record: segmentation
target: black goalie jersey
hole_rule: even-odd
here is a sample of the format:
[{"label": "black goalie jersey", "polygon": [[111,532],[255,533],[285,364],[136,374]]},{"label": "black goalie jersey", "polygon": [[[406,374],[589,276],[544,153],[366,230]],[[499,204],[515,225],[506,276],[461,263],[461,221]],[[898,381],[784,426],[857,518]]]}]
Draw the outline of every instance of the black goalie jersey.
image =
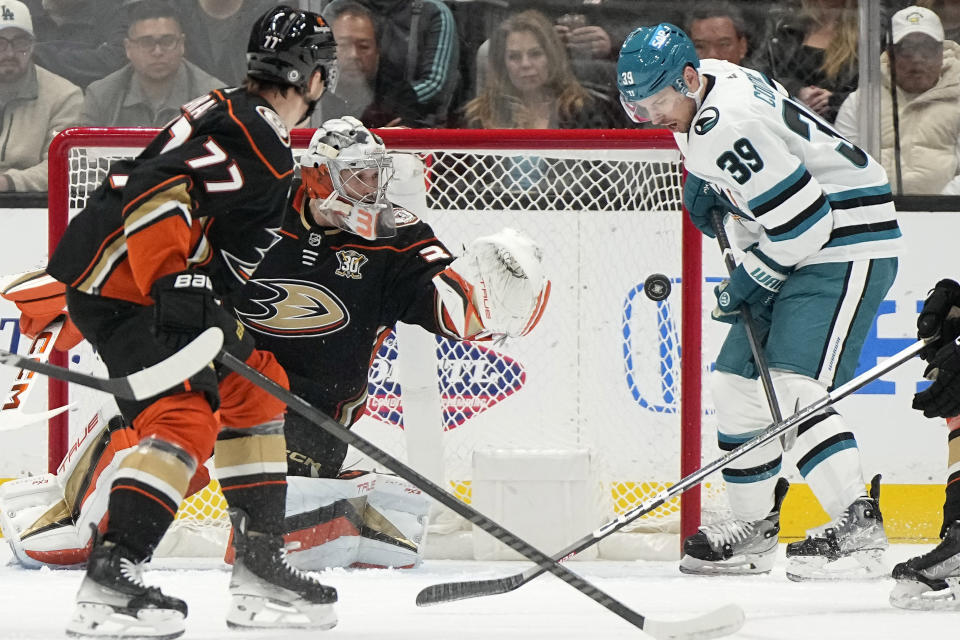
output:
[{"label": "black goalie jersey", "polygon": [[312,226],[307,222],[306,199],[301,189],[294,196],[277,243],[266,256],[254,276],[240,292],[234,306],[242,322],[253,331],[258,348],[273,352],[289,375],[292,389],[344,424],[350,425],[362,415],[367,393],[368,370],[379,347],[397,321],[419,325],[432,332],[447,334],[438,321],[438,301],[432,278],[454,260],[447,248],[436,238],[431,227],[400,206],[395,209],[397,236],[370,241],[341,230]]},{"label": "black goalie jersey", "polygon": [[293,160],[287,128],[267,102],[238,88],[203,95],[182,108],[183,115],[167,125],[136,159],[114,163],[104,183],[95,192],[84,209],[73,219],[46,269],[50,275],[82,292],[151,305],[149,294],[152,283],[161,276],[191,268],[202,268],[212,279],[221,297],[240,287],[252,273],[264,253],[275,240],[293,173]]}]

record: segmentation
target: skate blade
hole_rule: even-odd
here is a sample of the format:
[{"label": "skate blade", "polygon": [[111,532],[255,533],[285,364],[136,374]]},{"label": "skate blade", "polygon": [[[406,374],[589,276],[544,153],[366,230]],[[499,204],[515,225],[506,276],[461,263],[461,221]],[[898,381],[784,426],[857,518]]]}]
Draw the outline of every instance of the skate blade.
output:
[{"label": "skate blade", "polygon": [[693,575],[722,575],[726,576],[733,575],[747,575],[769,573],[772,569],[775,559],[775,553],[767,554],[747,554],[722,561],[713,562],[702,560],[686,555],[681,558],[679,568],[682,573]]},{"label": "skate blade", "polygon": [[145,609],[138,611],[136,616],[119,612],[109,605],[94,603],[78,603],[73,616],[67,626],[66,633],[69,637],[90,638],[148,638],[152,640],[166,640],[180,637],[185,631],[184,617],[180,612],[167,609]]},{"label": "skate blade", "polygon": [[332,629],[337,623],[337,617],[333,604],[314,604],[302,600],[295,602],[283,602],[263,597],[246,595],[233,595],[226,620],[227,626],[233,629],[256,628],[305,628],[323,630]]},{"label": "skate blade", "polygon": [[833,560],[823,556],[791,556],[787,558],[786,574],[789,579],[794,581],[831,580],[870,580],[888,577],[890,573],[883,561],[884,549],[869,549],[853,552],[840,558]]},{"label": "skate blade", "polygon": [[938,590],[934,590],[921,582],[910,580],[903,580],[897,582],[890,594],[889,601],[892,606],[903,609],[912,610],[934,611],[941,610],[960,610],[960,590],[950,588]]}]

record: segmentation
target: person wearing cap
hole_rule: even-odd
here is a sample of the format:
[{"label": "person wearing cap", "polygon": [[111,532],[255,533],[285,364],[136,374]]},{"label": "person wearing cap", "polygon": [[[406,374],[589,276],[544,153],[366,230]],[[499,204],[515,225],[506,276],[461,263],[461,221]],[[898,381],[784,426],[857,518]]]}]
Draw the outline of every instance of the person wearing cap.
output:
[{"label": "person wearing cap", "polygon": [[[892,18],[892,47],[881,55],[883,89],[881,93],[881,163],[887,171],[895,191],[906,194],[960,194],[960,45],[944,38],[944,30],[937,14],[921,6],[910,6],[894,14]],[[838,131],[854,144],[859,144],[858,121],[860,90],[850,94],[841,106],[835,123]],[[895,125],[893,114],[894,104],[897,109],[898,120]],[[899,137],[899,159],[894,150]]]},{"label": "person wearing cap", "polygon": [[0,8],[0,115],[0,191],[47,191],[47,156],[49,144],[57,132],[78,122],[82,100],[81,90],[69,81],[36,65],[33,60],[34,32],[31,16],[26,5],[17,0],[6,0]]}]

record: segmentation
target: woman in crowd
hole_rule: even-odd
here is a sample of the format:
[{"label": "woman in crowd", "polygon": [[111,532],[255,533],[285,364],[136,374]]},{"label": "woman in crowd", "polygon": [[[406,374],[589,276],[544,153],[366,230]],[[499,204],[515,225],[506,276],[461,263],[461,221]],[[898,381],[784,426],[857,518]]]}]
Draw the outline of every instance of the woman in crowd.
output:
[{"label": "woman in crowd", "polygon": [[800,0],[800,12],[792,10],[775,14],[772,33],[757,56],[755,66],[784,85],[786,89],[818,114],[830,122],[834,121],[840,105],[849,93],[858,87],[858,12],[856,0]]},{"label": "woman in crowd", "polygon": [[613,128],[627,126],[617,105],[606,95],[584,87],[573,74],[566,50],[551,22],[540,11],[528,10],[511,16],[498,27],[491,38],[487,75],[477,96],[465,106],[463,117],[467,126],[474,128],[519,128],[536,129],[559,128]]}]

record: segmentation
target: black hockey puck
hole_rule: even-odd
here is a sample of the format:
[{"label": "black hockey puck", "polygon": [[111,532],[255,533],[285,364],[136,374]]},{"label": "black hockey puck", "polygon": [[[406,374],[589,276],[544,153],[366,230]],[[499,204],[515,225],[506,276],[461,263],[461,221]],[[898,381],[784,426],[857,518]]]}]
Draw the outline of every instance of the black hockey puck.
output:
[{"label": "black hockey puck", "polygon": [[655,273],[647,277],[644,283],[644,292],[647,297],[654,301],[660,301],[664,300],[670,295],[672,288],[669,278],[663,274]]}]

